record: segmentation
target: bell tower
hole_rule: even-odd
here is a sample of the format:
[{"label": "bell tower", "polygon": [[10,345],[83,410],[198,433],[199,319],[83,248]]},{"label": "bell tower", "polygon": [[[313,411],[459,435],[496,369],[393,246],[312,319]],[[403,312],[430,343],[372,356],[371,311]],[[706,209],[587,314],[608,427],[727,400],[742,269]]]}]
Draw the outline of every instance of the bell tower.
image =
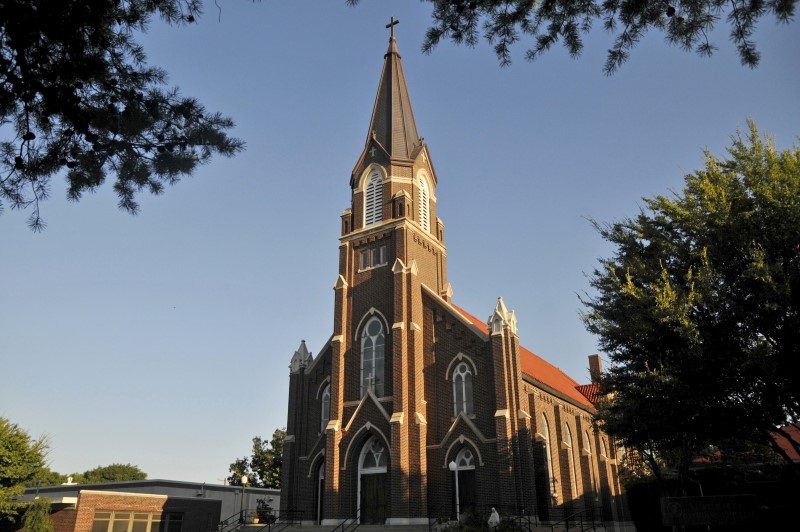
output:
[{"label": "bell tower", "polygon": [[[396,524],[427,523],[427,484],[419,481],[427,476],[426,431],[426,407],[423,372],[423,286],[449,301],[452,292],[447,281],[443,223],[437,216],[437,176],[425,141],[418,133],[394,32],[395,19],[386,27],[392,30],[365,143],[350,177],[351,206],[342,213],[338,276],[334,284],[335,296],[334,329],[331,345],[331,414],[326,436],[326,493],[340,493],[355,482],[347,476],[357,474],[359,465],[350,462],[366,433],[384,439],[389,454],[386,485],[387,522]],[[326,508],[326,516],[350,516],[354,508],[340,505],[353,503],[360,512],[360,494],[354,494],[356,500],[348,503],[341,497]]]},{"label": "bell tower", "polygon": [[[342,214],[342,242],[348,249],[340,264],[340,273],[351,287],[361,281],[358,274],[387,264],[391,267],[397,258],[407,265],[415,259],[424,284],[443,297],[448,297],[443,224],[437,216],[437,178],[426,143],[418,134],[401,60],[394,35],[392,30],[364,147],[351,174],[351,207]],[[391,28],[398,22],[392,19]]]}]

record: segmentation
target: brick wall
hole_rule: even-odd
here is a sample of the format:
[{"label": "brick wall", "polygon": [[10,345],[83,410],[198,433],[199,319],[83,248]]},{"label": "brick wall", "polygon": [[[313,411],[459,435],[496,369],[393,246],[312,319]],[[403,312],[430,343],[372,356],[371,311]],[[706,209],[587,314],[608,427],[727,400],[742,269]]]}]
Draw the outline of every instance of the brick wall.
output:
[{"label": "brick wall", "polygon": [[147,495],[143,494],[84,490],[80,492],[76,510],[57,512],[58,516],[54,520],[57,524],[56,532],[91,532],[95,511],[125,511],[145,513],[156,512],[174,512],[183,514],[183,530],[200,532],[216,529],[220,519],[221,501],[210,499],[169,498],[163,495]]}]

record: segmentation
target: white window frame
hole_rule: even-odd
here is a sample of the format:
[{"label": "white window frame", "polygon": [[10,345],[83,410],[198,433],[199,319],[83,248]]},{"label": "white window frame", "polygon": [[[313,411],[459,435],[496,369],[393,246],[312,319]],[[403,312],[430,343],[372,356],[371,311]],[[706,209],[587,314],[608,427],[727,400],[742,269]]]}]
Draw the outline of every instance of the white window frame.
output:
[{"label": "white window frame", "polygon": [[[363,327],[361,337],[360,393],[359,397],[363,397],[366,393],[369,386],[368,378],[372,377],[372,383],[375,395],[380,398],[384,393],[385,353],[386,328],[381,320],[376,317],[371,317]],[[380,331],[374,335],[368,334],[372,323],[377,323],[380,327]],[[381,361],[382,370],[378,376],[377,360]],[[378,347],[381,349],[378,354]]]},{"label": "white window frame", "polygon": [[364,188],[364,228],[382,222],[382,177],[379,171],[373,171],[366,180]]},{"label": "white window frame", "polygon": [[420,175],[418,179],[418,187],[419,191],[418,204],[418,221],[420,225],[425,231],[430,232],[430,196],[429,189],[426,177],[424,175]]},{"label": "white window frame", "polygon": [[325,433],[327,425],[330,420],[330,384],[328,384],[323,391],[321,399],[321,427],[320,432]]},{"label": "white window frame", "polygon": [[[473,385],[473,377],[470,365],[463,361],[457,364],[452,374],[453,386],[453,394],[454,416],[456,416],[461,412],[468,416],[474,416]],[[459,391],[462,393],[459,402]]]}]

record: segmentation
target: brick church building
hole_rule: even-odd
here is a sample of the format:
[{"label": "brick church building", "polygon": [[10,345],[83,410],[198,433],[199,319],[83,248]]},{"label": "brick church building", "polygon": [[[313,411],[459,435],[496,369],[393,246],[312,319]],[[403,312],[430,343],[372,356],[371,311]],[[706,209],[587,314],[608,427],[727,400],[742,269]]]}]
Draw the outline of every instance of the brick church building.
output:
[{"label": "brick church building", "polygon": [[592,427],[593,407],[591,400],[600,372],[599,357],[589,357],[594,383],[582,386],[555,367],[520,345],[515,314],[499,299],[485,322],[455,305],[448,277],[443,223],[437,216],[437,177],[427,145],[418,133],[394,34],[385,57],[366,142],[350,178],[352,204],[342,213],[338,276],[335,282],[334,326],[331,337],[314,358],[303,341],[291,360],[288,415],[282,476],[281,510],[298,512],[307,523],[338,524],[347,518],[375,524],[428,524],[429,519],[473,515],[485,523],[492,506],[505,515],[532,515],[542,521],[553,521],[582,510],[604,521],[621,521],[624,512],[617,470],[617,451],[613,441]]}]

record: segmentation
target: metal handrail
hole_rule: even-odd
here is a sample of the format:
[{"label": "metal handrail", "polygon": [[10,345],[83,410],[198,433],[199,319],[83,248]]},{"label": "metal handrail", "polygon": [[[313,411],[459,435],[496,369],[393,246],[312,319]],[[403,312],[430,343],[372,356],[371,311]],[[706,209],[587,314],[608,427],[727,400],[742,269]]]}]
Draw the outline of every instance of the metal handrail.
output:
[{"label": "metal handrail", "polygon": [[280,517],[267,523],[262,527],[256,530],[255,532],[260,532],[267,530],[270,532],[281,532],[290,526],[292,526],[297,521],[296,517],[299,516],[299,520],[302,522],[303,510],[290,509],[280,513]]},{"label": "metal handrail", "polygon": [[346,532],[349,530],[354,530],[360,526],[360,507],[356,511],[354,516],[345,519],[330,532]]},{"label": "metal handrail", "polygon": [[[577,523],[579,520],[580,530],[582,531],[591,529],[596,532],[596,525],[594,517],[594,507],[590,508],[584,508],[568,516],[561,520],[550,524],[551,531],[555,531],[555,527],[563,524],[566,525],[566,530],[571,529],[570,520]],[[590,528],[584,528],[584,518],[586,513],[590,511],[591,509],[592,515],[591,520],[587,520],[587,524],[589,524]]]}]

